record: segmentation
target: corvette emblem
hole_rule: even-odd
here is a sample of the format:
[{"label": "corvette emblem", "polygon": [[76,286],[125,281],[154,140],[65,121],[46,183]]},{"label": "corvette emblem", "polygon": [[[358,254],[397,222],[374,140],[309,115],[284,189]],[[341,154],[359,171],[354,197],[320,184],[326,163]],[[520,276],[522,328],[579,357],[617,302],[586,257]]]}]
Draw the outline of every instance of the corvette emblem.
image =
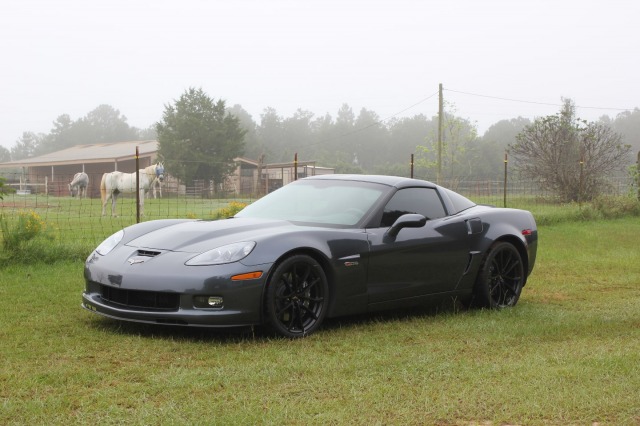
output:
[{"label": "corvette emblem", "polygon": [[130,264],[131,265],[142,263],[144,263],[145,260],[144,259],[136,258],[131,258],[127,260]]},{"label": "corvette emblem", "polygon": [[353,255],[340,258],[339,260],[344,262],[344,267],[349,267],[358,266],[359,264],[360,254],[355,254],[357,255]]}]

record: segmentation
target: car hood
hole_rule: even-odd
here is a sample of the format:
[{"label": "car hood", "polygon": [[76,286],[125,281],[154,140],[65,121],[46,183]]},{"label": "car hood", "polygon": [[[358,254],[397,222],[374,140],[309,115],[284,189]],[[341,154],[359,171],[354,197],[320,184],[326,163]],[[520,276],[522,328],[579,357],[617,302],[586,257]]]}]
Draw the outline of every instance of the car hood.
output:
[{"label": "car hood", "polygon": [[246,218],[233,218],[224,220],[183,222],[149,232],[124,244],[131,247],[159,250],[177,251],[198,253],[227,244],[243,241],[255,241],[269,235],[280,234],[286,232],[288,228],[298,227],[288,221]]}]

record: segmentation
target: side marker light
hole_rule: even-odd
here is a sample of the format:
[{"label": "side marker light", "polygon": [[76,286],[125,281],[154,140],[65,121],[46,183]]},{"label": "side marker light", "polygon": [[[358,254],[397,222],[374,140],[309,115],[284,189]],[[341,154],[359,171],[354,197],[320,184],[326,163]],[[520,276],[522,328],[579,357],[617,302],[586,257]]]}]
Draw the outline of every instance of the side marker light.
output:
[{"label": "side marker light", "polygon": [[236,275],[231,277],[232,282],[233,281],[237,281],[248,280],[257,279],[261,278],[261,277],[263,273],[262,271],[255,271],[257,272],[253,272]]}]

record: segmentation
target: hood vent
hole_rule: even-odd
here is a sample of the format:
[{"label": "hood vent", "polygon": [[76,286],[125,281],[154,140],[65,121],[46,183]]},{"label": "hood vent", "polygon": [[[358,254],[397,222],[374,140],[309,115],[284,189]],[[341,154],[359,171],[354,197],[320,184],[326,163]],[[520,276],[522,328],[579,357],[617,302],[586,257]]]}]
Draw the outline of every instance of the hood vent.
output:
[{"label": "hood vent", "polygon": [[149,257],[154,257],[162,253],[158,251],[146,250],[138,250],[137,254],[138,256]]}]

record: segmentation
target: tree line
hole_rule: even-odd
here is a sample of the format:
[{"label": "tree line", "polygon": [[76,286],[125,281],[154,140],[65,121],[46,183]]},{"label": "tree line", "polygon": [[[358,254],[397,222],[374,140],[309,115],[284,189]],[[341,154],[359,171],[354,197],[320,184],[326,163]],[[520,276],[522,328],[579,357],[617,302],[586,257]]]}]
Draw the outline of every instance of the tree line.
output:
[{"label": "tree line", "polygon": [[[437,165],[438,115],[430,117],[423,114],[383,120],[375,111],[363,108],[356,112],[348,104],[343,104],[334,116],[327,114],[319,116],[300,108],[289,117],[281,116],[273,107],[265,108],[257,121],[239,105],[228,106],[224,100],[215,100],[201,89],[190,88],[172,103],[165,105],[163,116],[148,128],[140,129],[130,126],[125,116],[109,105],[101,105],[76,121],[66,114],[59,116],[48,134],[24,133],[10,150],[0,147],[0,162],[19,160],[83,144],[155,139],[160,142],[160,154],[173,174],[187,182],[197,179],[212,179],[219,182],[229,171],[229,160],[237,156],[253,159],[264,159],[265,163],[291,162],[297,152],[299,159],[317,161],[318,165],[335,168],[339,173],[364,173],[408,175],[411,155],[415,154],[414,165],[421,177],[434,179]],[[512,151],[524,170],[541,146],[529,145],[529,151],[520,149],[527,134],[541,129],[539,125],[553,116],[532,120],[523,117],[498,121],[480,136],[474,121],[458,116],[455,106],[445,102],[442,124],[442,176],[446,178],[497,177],[503,173],[503,158],[506,150]],[[630,153],[640,151],[640,110],[626,111],[614,117],[603,116],[595,123],[589,124],[576,117],[572,100],[563,100],[564,104],[558,116],[564,115],[564,133],[557,131],[554,137],[563,137],[575,145],[580,125],[587,127],[597,125],[610,132],[608,149],[592,154],[593,158],[610,151],[617,145],[628,148],[614,154],[615,167],[622,169],[634,161]],[[567,154],[558,167],[572,167],[572,175],[580,161],[578,157]],[[593,133],[584,141],[594,139]]]}]

